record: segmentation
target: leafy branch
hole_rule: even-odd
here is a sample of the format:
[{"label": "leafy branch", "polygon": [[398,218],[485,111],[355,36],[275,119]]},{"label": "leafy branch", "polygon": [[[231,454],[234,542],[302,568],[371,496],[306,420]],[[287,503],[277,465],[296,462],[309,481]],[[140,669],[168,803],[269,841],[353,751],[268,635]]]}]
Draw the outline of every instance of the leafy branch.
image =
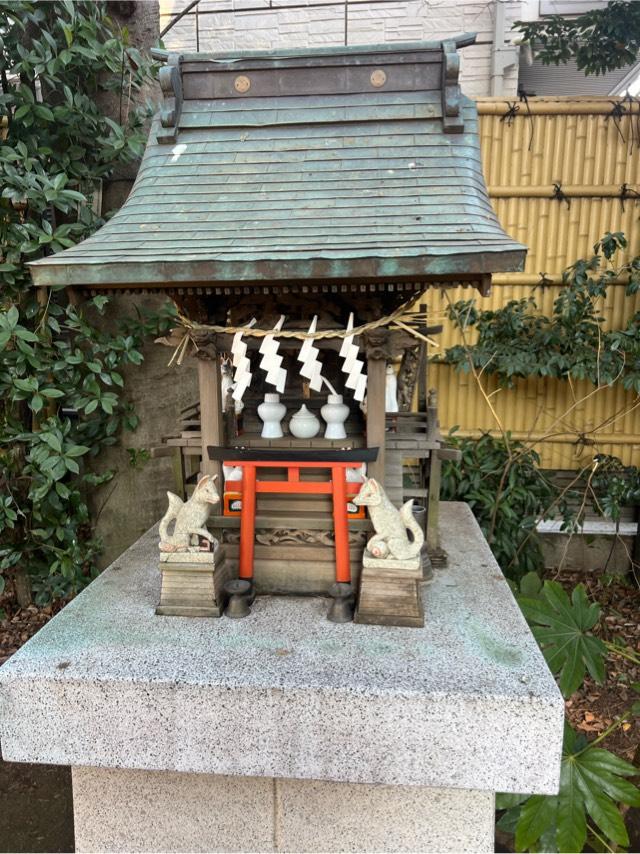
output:
[{"label": "leafy branch", "polygon": [[614,0],[602,8],[597,8],[571,18],[555,15],[536,21],[529,22],[517,21],[514,26],[533,47],[538,58],[546,65],[552,64],[559,65],[575,60],[578,69],[589,75],[598,75],[634,64],[640,51],[640,8],[638,3]]},{"label": "leafy branch", "polygon": [[[92,203],[99,182],[143,152],[150,105],[138,105],[131,99],[154,74],[156,66],[128,44],[128,35],[109,19],[106,2],[11,0],[0,5],[0,166],[4,178],[0,195],[0,573],[0,594],[9,579],[24,604],[34,588],[38,602],[75,592],[95,574],[95,559],[100,549],[88,503],[88,492],[107,481],[114,473],[95,475],[90,461],[116,442],[121,431],[135,429],[138,421],[125,396],[125,371],[142,362],[141,346],[146,335],[166,330],[170,318],[145,316],[114,321],[109,332],[100,318],[109,300],[97,296],[80,308],[70,303],[63,289],[35,293],[26,262],[64,249],[84,239],[104,222]],[[126,101],[118,123],[106,115],[101,105],[110,90]]]},{"label": "leafy branch", "polygon": [[498,310],[478,310],[473,299],[451,303],[447,313],[454,326],[464,333],[476,332],[476,343],[465,343],[446,349],[444,360],[464,373],[475,369],[496,377],[502,386],[512,387],[517,379],[531,377],[588,380],[598,387],[621,382],[623,387],[640,395],[640,312],[634,313],[622,330],[605,330],[601,304],[614,281],[625,281],[627,295],[635,295],[640,289],[640,255],[616,268],[610,265],[617,252],[628,245],[622,232],[606,234],[594,247],[594,256],[578,261],[563,272],[561,290],[554,302],[550,317],[540,313],[535,296],[511,301]]}]

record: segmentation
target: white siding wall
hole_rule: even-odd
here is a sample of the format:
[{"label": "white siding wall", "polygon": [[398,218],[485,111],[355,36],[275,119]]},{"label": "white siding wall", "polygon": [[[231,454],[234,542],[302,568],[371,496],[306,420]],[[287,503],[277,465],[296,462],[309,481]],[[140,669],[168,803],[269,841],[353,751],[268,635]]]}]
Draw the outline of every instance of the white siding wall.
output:
[{"label": "white siding wall", "polygon": [[[435,39],[472,31],[478,34],[477,44],[462,51],[462,88],[471,97],[489,95],[489,88],[495,0],[402,0],[373,4],[355,1],[348,6],[348,44],[370,44]],[[269,10],[269,0],[201,0],[199,7],[200,51],[211,52],[239,49],[260,49],[327,46],[344,44],[344,5],[331,0],[319,8],[287,8],[287,0],[272,0],[280,8]],[[189,12],[165,37],[165,46],[170,50],[192,52],[196,50],[195,15]],[[188,0],[160,0],[161,14],[161,29],[187,5]],[[511,22],[524,15],[526,0],[497,0],[506,6],[507,29]],[[505,74],[505,93],[515,94],[517,83],[517,68],[512,68]],[[259,6],[265,11],[242,11]],[[223,8],[230,10],[210,12]]]}]

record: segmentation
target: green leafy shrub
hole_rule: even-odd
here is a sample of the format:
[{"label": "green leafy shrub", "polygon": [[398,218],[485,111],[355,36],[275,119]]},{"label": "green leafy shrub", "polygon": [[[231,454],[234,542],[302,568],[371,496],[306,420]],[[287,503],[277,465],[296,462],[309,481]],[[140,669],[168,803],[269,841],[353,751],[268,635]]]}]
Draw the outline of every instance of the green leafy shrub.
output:
[{"label": "green leafy shrub", "polygon": [[545,16],[541,21],[515,21],[514,28],[522,33],[525,41],[530,42],[535,49],[536,55],[544,64],[565,64],[573,59],[579,69],[586,75],[599,75],[620,68],[635,64],[640,48],[640,7],[636,1],[613,0],[601,8],[591,9],[577,16],[565,17],[558,15]]},{"label": "green leafy shrub", "polygon": [[609,266],[618,250],[627,246],[625,236],[619,232],[606,234],[594,247],[594,256],[576,262],[563,273],[563,286],[554,302],[551,316],[542,315],[533,294],[526,299],[512,300],[498,310],[479,310],[474,300],[458,301],[448,307],[448,318],[463,332],[475,331],[477,340],[446,349],[444,360],[463,372],[468,372],[473,368],[495,376],[503,386],[512,387],[518,378],[532,377],[587,380],[598,386],[620,381],[624,388],[640,393],[640,312],[635,312],[622,330],[605,330],[600,304],[606,296],[609,283],[619,277],[627,277],[626,294],[635,295],[640,288],[640,255],[616,268]]},{"label": "green leafy shrub", "polygon": [[509,577],[518,578],[526,573],[539,570],[543,567],[542,554],[536,528],[537,521],[551,513],[558,502],[553,501],[558,493],[539,468],[539,458],[537,454],[509,436],[505,439],[484,433],[479,439],[450,436],[449,442],[459,448],[462,454],[461,462],[447,461],[443,463],[441,496],[443,500],[461,500],[469,504],[500,566]]},{"label": "green leafy shrub", "polygon": [[[478,439],[452,439],[462,452],[461,462],[444,462],[442,498],[468,501],[500,565],[507,574],[519,604],[565,697],[570,697],[582,684],[587,672],[598,683],[604,682],[607,651],[616,651],[616,644],[600,640],[593,632],[601,617],[600,605],[588,600],[584,586],[578,585],[569,596],[559,583],[540,579],[543,563],[535,528],[537,519],[561,511],[567,528],[576,522],[577,511],[571,512],[565,495],[539,471],[537,455],[521,443],[484,434]],[[610,728],[591,743],[565,725],[560,791],[557,796],[498,795],[497,808],[501,814],[497,827],[513,836],[516,851],[581,852],[588,843],[592,850],[612,850],[628,844],[628,836],[619,804],[640,806],[640,790],[626,778],[637,776],[638,769],[596,745],[631,716],[640,713],[640,702],[616,719]],[[621,505],[635,495],[640,479],[637,469],[622,466],[615,458],[601,458],[590,486],[599,490],[596,505],[618,519]]]},{"label": "green leafy shrub", "polygon": [[606,650],[604,643],[589,631],[599,622],[601,609],[597,603],[589,603],[584,586],[579,584],[572,592],[571,601],[560,584],[552,581],[546,581],[542,589],[542,595],[535,599],[519,596],[518,602],[532,628],[533,633],[541,648],[551,671],[559,676],[559,686],[564,696],[569,697],[578,689],[584,680],[586,669],[597,683],[603,683],[605,670],[604,661]]},{"label": "green leafy shrub", "polygon": [[640,469],[635,466],[625,466],[618,458],[601,454],[596,457],[597,467],[592,480],[594,509],[602,515],[617,523],[620,523],[622,507],[640,505]]},{"label": "green leafy shrub", "polygon": [[[95,186],[118,166],[142,154],[148,108],[134,107],[126,93],[138,91],[154,67],[129,44],[126,31],[116,29],[103,2],[26,2],[19,0],[0,4],[0,160],[3,177],[0,208],[0,593],[10,578],[24,601],[32,585],[40,602],[77,591],[93,574],[97,549],[86,493],[111,476],[92,474],[89,460],[115,441],[121,429],[134,429],[138,420],[124,397],[123,368],[142,362],[140,347],[146,333],[165,328],[164,320],[148,317],[114,321],[112,333],[95,325],[108,300],[98,296],[80,308],[69,302],[65,290],[36,293],[25,263],[47,253],[57,252],[85,238],[103,222],[90,205]],[[104,115],[99,102],[107,89],[119,93],[121,119],[119,123]]]}]

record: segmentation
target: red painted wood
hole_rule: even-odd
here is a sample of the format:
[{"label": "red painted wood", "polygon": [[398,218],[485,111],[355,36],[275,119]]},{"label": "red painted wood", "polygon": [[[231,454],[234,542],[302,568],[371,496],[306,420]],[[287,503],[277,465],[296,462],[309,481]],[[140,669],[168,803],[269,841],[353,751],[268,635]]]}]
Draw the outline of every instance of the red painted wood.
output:
[{"label": "red painted wood", "polygon": [[348,583],[351,581],[348,538],[348,524],[346,500],[345,468],[338,466],[332,466],[333,504],[334,531],[336,563],[336,581]]},{"label": "red painted wood", "polygon": [[239,560],[239,578],[251,580],[253,578],[254,562],[256,491],[256,467],[248,464],[245,468],[242,484],[242,503]]},{"label": "red painted wood", "polygon": [[[233,481],[234,490],[241,492],[242,497],[239,574],[241,578],[251,580],[253,575],[256,504],[256,494],[332,494],[336,562],[336,581],[348,583],[351,579],[349,555],[347,497],[357,495],[360,489],[360,483],[346,483],[346,469],[360,467],[352,463],[235,461],[231,464],[242,466],[244,475],[241,481]],[[331,479],[327,481],[300,481],[300,468],[326,469],[331,471]],[[257,470],[264,468],[287,469],[287,481],[257,480]]]},{"label": "red painted wood", "polygon": [[[257,480],[255,486],[256,493],[275,494],[281,493],[296,494],[332,494],[333,490],[331,482],[318,482],[272,481]],[[357,483],[346,483],[345,487],[346,491],[346,495],[352,497],[358,494],[361,484]],[[233,492],[242,492],[242,480],[235,480],[230,482],[233,486]]]}]

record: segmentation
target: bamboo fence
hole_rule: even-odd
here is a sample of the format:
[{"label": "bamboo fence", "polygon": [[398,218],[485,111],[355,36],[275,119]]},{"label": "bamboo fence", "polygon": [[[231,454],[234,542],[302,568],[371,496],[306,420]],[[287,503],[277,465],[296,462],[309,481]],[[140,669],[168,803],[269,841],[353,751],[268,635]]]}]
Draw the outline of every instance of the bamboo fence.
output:
[{"label": "bamboo fence", "polygon": [[[512,101],[494,98],[478,100],[484,173],[494,208],[506,232],[529,247],[524,273],[495,274],[491,296],[477,299],[480,306],[496,310],[510,300],[529,296],[543,274],[552,283],[534,292],[539,305],[548,314],[559,291],[562,271],[577,259],[591,256],[594,244],[606,231],[623,231],[629,240],[629,253],[640,254],[640,202],[632,191],[640,191],[640,104],[621,102],[627,113],[617,117],[612,111],[619,98],[529,98],[529,106],[516,102],[517,112],[509,117]],[[516,438],[535,440],[545,468],[574,469],[584,466],[595,453],[613,454],[628,464],[640,464],[640,407],[635,406],[636,395],[624,391],[620,384],[595,391],[591,383],[542,380],[521,381],[514,390],[499,390],[491,377],[483,377],[484,394],[473,375],[458,374],[448,365],[430,364],[429,384],[439,389],[440,417],[443,433],[456,424],[460,435],[476,435],[481,431],[499,432],[497,421]],[[640,309],[640,297],[626,297],[623,280],[612,285],[602,308],[608,328],[622,328],[633,313]],[[430,291],[425,300],[434,323],[443,316],[448,300],[470,299],[470,290],[452,289],[446,295]],[[449,346],[462,341],[446,320],[437,355]]]}]

